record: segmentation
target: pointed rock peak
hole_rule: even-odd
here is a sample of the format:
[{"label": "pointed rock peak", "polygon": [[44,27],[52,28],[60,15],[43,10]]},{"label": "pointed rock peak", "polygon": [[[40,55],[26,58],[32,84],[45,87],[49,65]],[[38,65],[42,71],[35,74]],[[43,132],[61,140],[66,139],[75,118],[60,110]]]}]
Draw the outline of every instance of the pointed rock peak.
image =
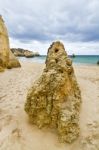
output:
[{"label": "pointed rock peak", "polygon": [[48,50],[48,53],[53,52],[51,53],[56,53],[56,54],[61,51],[62,52],[66,51],[65,50],[64,45],[59,41],[55,41],[57,42],[53,42],[50,46]]},{"label": "pointed rock peak", "polygon": [[2,19],[2,15],[0,15],[0,20],[4,22],[3,17]]},{"label": "pointed rock peak", "polygon": [[79,136],[79,117],[80,109],[81,97],[80,90],[75,77],[72,65],[72,61],[68,58],[67,54],[65,51],[64,45],[60,42],[53,42],[48,51],[45,68],[40,78],[34,83],[32,87],[29,91],[27,97],[27,99],[25,105],[25,110],[29,116],[30,120],[33,124],[36,124],[39,128],[48,127],[52,128],[56,130],[60,140],[63,142],[67,142],[71,143],[72,142]]},{"label": "pointed rock peak", "polygon": [[60,64],[64,63],[65,65],[66,61],[65,63],[67,56],[67,54],[65,50],[64,46],[61,42],[57,41],[58,42],[53,42],[51,46],[49,47],[46,60],[46,65],[47,67],[51,67],[52,68],[57,66],[55,65],[62,63]]}]

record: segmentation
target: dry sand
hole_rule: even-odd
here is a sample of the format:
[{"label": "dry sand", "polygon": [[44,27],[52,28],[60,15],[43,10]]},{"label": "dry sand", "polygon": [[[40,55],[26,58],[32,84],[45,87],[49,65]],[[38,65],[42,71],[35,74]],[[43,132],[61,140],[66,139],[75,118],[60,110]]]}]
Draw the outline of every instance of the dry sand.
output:
[{"label": "dry sand", "polygon": [[58,142],[57,135],[51,131],[47,131],[46,129],[41,130],[34,126],[29,123],[27,114],[24,111],[24,105],[26,98],[27,92],[29,88],[32,84],[41,74],[44,67],[44,65],[43,64],[31,63],[22,62],[22,67],[17,69],[6,70],[5,72],[1,73],[0,74],[0,150],[99,150],[99,67],[97,66],[75,65],[74,67],[78,82],[79,83],[82,94],[82,104],[80,116],[80,124],[81,130],[79,138],[72,144],[63,144]]}]

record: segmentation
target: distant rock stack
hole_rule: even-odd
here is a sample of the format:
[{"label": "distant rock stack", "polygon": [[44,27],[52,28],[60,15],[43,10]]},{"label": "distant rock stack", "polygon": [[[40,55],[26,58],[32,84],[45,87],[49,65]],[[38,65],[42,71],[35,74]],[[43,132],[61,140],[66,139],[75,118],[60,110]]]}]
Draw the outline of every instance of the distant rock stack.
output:
[{"label": "distant rock stack", "polygon": [[46,66],[41,76],[38,80],[39,81],[35,81],[32,87],[29,91],[27,96],[27,100],[25,104],[25,110],[29,116],[30,120],[33,124],[36,124],[39,128],[48,127],[52,128],[56,130],[59,136],[59,140],[62,142],[66,142],[70,143],[74,141],[79,135],[79,118],[81,99],[81,93],[74,74],[74,70],[72,66],[72,62],[68,57],[65,51],[64,45],[60,42],[56,41],[58,42],[51,43],[53,44],[49,47],[46,62]]},{"label": "distant rock stack", "polygon": [[8,69],[15,67],[20,67],[20,64],[16,57],[14,56],[10,50],[9,41],[9,39],[7,29],[5,25],[1,15],[0,16],[0,73],[2,70],[3,72],[5,68],[10,68]]},{"label": "distant rock stack", "polygon": [[41,55],[37,52],[35,52],[28,50],[27,50],[20,48],[11,48],[12,53],[16,56],[21,57],[31,58],[36,56],[40,56]]}]

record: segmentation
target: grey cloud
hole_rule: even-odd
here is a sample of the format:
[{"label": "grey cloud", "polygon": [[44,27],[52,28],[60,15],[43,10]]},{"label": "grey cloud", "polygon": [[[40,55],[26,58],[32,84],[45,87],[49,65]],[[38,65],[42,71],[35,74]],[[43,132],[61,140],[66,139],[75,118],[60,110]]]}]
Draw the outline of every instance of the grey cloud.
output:
[{"label": "grey cloud", "polygon": [[60,1],[54,0],[52,2],[49,0],[13,0],[15,1],[9,0],[4,0],[1,2],[0,0],[0,14],[2,14],[6,22],[9,32],[10,37],[20,40],[22,42],[28,42],[32,40],[43,41],[47,41],[57,39],[57,38],[62,40],[71,41],[99,41],[99,10],[98,12],[99,5],[99,1],[97,0],[79,0],[81,1],[75,0],[70,0],[72,1],[64,0]]}]

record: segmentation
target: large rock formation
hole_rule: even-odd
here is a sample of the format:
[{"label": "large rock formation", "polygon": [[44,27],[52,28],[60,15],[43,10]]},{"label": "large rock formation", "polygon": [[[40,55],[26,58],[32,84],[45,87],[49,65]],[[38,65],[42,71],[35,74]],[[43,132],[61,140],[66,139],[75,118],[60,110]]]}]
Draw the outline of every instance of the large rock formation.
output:
[{"label": "large rock formation", "polygon": [[63,44],[59,42],[55,42],[49,47],[46,62],[46,66],[40,78],[35,82],[34,83],[32,87],[29,91],[27,96],[27,100],[25,104],[25,110],[29,116],[30,120],[33,124],[35,124],[40,128],[45,127],[55,128],[59,136],[59,139],[63,142],[67,142],[71,143],[73,141],[78,137],[79,133],[79,113],[80,109],[81,97],[80,91],[75,77],[74,72],[72,65],[72,62],[68,57],[65,51]]},{"label": "large rock formation", "polygon": [[20,67],[20,65],[19,61],[15,57],[10,50],[9,43],[9,41],[7,29],[2,18],[2,16],[0,16],[0,71],[3,71],[5,67],[6,68]]},{"label": "large rock formation", "polygon": [[38,52],[34,52],[20,48],[11,48],[11,50],[14,54],[15,56],[24,57],[31,58],[32,57],[39,56],[39,53]]}]

